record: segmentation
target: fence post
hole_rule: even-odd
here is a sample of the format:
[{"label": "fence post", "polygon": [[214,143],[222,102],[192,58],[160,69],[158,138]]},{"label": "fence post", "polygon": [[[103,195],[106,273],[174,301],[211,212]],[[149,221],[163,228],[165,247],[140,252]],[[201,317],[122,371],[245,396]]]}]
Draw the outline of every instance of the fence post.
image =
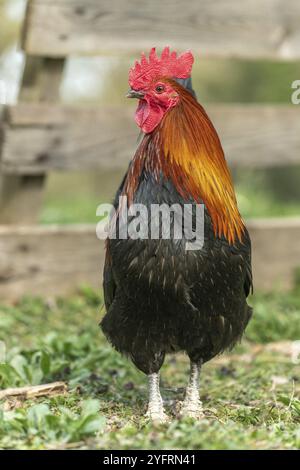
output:
[{"label": "fence post", "polygon": [[[5,224],[27,224],[36,223],[38,219],[43,199],[43,192],[46,179],[46,174],[30,175],[0,174],[0,223]],[[20,92],[19,98],[21,102],[54,102],[59,101],[60,88],[64,67],[65,59],[55,59],[32,57],[28,56],[26,60]]]}]

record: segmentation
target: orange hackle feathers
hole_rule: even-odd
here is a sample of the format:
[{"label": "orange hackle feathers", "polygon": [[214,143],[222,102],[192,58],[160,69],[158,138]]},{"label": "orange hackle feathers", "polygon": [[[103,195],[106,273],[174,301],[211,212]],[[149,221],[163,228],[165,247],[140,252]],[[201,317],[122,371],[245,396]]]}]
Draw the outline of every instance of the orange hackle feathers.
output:
[{"label": "orange hackle feathers", "polygon": [[237,239],[241,241],[244,230],[244,224],[239,213],[231,176],[226,163],[222,147],[216,131],[205,111],[188,92],[178,85],[174,85],[180,94],[181,99],[179,104],[170,112],[166,114],[161,129],[161,141],[164,155],[163,166],[163,172],[167,178],[170,177],[179,193],[184,197],[191,197],[197,202],[204,202],[211,217],[216,235],[225,237],[232,244]]},{"label": "orange hackle feathers", "polygon": [[204,202],[212,220],[215,236],[223,236],[232,244],[237,241],[241,241],[245,228],[238,209],[231,176],[225,160],[224,153],[218,136],[214,127],[202,106],[193,98],[191,94],[173,80],[163,79],[161,81],[169,81],[180,96],[180,101],[176,106],[167,112],[161,122],[151,134],[146,134],[134,157],[123,191],[127,195],[129,204],[133,201],[134,195],[139,183],[139,176],[144,168],[149,171],[158,179],[161,172],[166,179],[170,179],[178,192],[187,201],[191,198],[198,203]]}]

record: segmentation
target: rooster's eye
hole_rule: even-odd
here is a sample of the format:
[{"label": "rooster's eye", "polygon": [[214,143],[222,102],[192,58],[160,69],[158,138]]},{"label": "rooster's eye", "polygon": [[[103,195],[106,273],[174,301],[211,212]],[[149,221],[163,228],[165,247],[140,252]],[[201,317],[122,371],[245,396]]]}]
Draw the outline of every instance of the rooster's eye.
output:
[{"label": "rooster's eye", "polygon": [[155,91],[158,93],[162,93],[164,90],[165,89],[163,85],[158,85],[157,87],[156,85]]}]

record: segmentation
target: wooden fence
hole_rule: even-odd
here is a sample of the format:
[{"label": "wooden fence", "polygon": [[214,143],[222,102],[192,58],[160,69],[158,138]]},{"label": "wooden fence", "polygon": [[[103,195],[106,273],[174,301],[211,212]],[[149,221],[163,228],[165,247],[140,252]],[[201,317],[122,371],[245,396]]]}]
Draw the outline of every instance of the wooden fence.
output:
[{"label": "wooden fence", "polygon": [[[189,48],[203,56],[278,59],[300,59],[300,2],[296,0],[244,0],[240,2],[233,0],[191,0],[187,3],[177,0],[158,1],[88,0],[29,0],[23,32],[22,47],[27,57],[18,104],[7,107],[2,132],[4,139],[1,152],[0,220],[0,298],[13,299],[25,294],[39,294],[48,295],[63,294],[83,283],[100,286],[103,257],[103,244],[96,238],[94,226],[40,227],[35,224],[40,210],[45,179],[49,170],[125,169],[134,151],[137,133],[131,110],[126,107],[108,107],[97,109],[67,107],[59,102],[59,91],[66,58],[72,54],[86,55],[139,53],[143,49],[148,50],[154,45],[162,47],[168,44],[181,50]],[[300,164],[300,107],[289,105],[215,105],[206,107],[220,134],[230,166],[262,167]],[[253,242],[253,260],[256,289],[286,288],[291,285],[294,270],[300,265],[300,217],[291,219],[252,220],[248,222]]]}]

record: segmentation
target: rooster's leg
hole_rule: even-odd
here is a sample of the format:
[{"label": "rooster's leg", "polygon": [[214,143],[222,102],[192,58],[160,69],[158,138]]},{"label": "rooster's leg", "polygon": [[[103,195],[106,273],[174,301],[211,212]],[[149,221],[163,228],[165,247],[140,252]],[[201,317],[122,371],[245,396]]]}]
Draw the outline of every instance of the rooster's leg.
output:
[{"label": "rooster's leg", "polygon": [[199,379],[201,367],[201,361],[196,363],[191,361],[190,370],[190,374],[189,383],[186,389],[185,399],[184,399],[181,410],[181,416],[187,416],[195,418],[199,418],[203,416],[202,405],[199,394]]},{"label": "rooster's leg", "polygon": [[148,375],[149,385],[149,401],[147,415],[152,421],[159,422],[167,422],[168,418],[164,411],[163,402],[160,392],[159,383],[159,373],[152,373]]}]

